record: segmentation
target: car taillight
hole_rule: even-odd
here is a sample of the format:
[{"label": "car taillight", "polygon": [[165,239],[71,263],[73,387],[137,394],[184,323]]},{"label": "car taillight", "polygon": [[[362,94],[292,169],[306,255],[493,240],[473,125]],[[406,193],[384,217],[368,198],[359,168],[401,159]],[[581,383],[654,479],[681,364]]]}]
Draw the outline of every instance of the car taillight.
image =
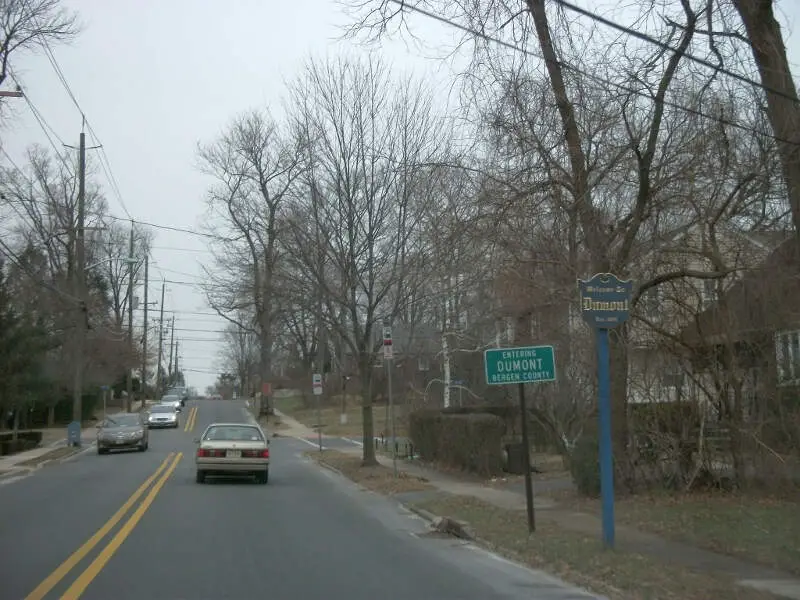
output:
[{"label": "car taillight", "polygon": [[200,448],[198,448],[197,453],[197,457],[204,457],[209,456],[209,452],[207,450]]},{"label": "car taillight", "polygon": [[263,458],[269,458],[269,449],[267,448],[260,452],[260,457]]}]

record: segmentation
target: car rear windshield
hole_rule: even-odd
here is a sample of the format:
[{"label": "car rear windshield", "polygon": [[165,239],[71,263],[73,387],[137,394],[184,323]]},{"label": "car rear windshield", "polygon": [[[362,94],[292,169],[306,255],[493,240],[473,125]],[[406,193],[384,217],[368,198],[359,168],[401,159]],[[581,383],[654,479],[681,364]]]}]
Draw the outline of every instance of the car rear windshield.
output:
[{"label": "car rear windshield", "polygon": [[162,397],[161,401],[164,402],[168,402],[175,401],[179,399],[178,396],[172,395],[168,395],[163,397]]},{"label": "car rear windshield", "polygon": [[210,441],[265,441],[260,431],[254,427],[247,426],[223,425],[210,427],[206,433],[203,439]]},{"label": "car rear windshield", "polygon": [[159,405],[151,407],[150,412],[153,413],[172,413],[175,409],[170,405]]}]

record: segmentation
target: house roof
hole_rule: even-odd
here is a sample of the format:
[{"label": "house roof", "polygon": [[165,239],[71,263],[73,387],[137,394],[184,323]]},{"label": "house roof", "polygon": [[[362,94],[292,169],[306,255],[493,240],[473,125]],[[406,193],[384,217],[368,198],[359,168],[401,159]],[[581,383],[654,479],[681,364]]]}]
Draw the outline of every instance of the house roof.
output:
[{"label": "house roof", "polygon": [[800,240],[796,237],[791,237],[770,253],[760,267],[747,271],[715,305],[697,315],[693,323],[682,330],[681,337],[689,345],[707,345],[746,339],[754,335],[773,332],[783,329],[800,327],[800,303],[796,302],[800,295]]}]

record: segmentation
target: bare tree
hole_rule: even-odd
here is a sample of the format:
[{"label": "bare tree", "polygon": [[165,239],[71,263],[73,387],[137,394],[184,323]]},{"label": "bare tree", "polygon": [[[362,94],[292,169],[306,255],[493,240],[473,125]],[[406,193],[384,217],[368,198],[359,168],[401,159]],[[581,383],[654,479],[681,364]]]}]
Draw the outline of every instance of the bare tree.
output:
[{"label": "bare tree", "polygon": [[10,73],[12,56],[24,51],[33,49],[52,42],[64,42],[73,39],[79,31],[76,15],[62,6],[61,0],[0,0],[0,86],[4,83]]},{"label": "bare tree", "polygon": [[[254,377],[258,376],[259,356],[259,349],[258,336],[251,331],[241,329],[231,322],[225,329],[223,341],[224,345],[222,352],[223,368],[228,372],[236,373],[239,383],[239,387],[242,395],[248,395],[251,391],[251,386]],[[239,315],[239,320],[246,321],[243,315]]]},{"label": "bare tree", "polygon": [[[261,381],[266,382],[271,377],[274,328],[280,309],[280,283],[276,277],[281,260],[280,225],[289,190],[300,172],[301,164],[292,140],[285,135],[266,112],[252,111],[235,119],[219,139],[198,149],[201,169],[216,180],[208,194],[208,208],[214,224],[210,229],[223,241],[212,244],[217,269],[207,271],[210,282],[205,291],[211,306],[221,315],[244,331],[254,332],[258,335],[260,352],[259,366]],[[251,317],[247,323],[237,320],[243,314]]]},{"label": "bare tree", "polygon": [[428,173],[422,165],[434,163],[446,136],[440,120],[434,114],[424,87],[411,81],[399,82],[389,77],[387,65],[373,59],[362,61],[339,59],[323,63],[310,61],[302,78],[291,88],[292,122],[305,147],[308,167],[299,189],[293,218],[294,252],[316,293],[317,319],[338,334],[360,376],[363,418],[364,464],[374,464],[372,399],[369,393],[376,347],[378,325],[396,316],[406,294],[416,285],[409,259],[420,217],[420,179]]},{"label": "bare tree", "polygon": [[[800,102],[786,52],[786,48],[780,26],[774,14],[775,0],[730,0],[743,21],[748,39],[747,44],[751,50],[764,87],[767,104],[767,112],[774,134],[778,141],[778,149],[790,204],[795,232],[800,236]],[[719,31],[720,36],[731,37],[731,31]],[[714,32],[709,32],[713,41]]]},{"label": "bare tree", "polygon": [[[640,282],[634,301],[653,288],[681,278],[718,279],[728,275],[711,264],[693,270],[682,264],[667,271],[642,268],[641,261],[682,228],[715,215],[686,209],[686,201],[698,156],[687,150],[702,152],[696,130],[685,126],[688,115],[701,114],[710,122],[753,123],[754,137],[764,139],[758,118],[741,112],[738,101],[754,101],[752,90],[739,90],[733,105],[717,102],[713,95],[726,86],[715,83],[713,73],[691,68],[685,58],[700,22],[708,17],[709,3],[684,0],[667,7],[664,24],[653,32],[656,41],[674,51],[621,38],[604,45],[601,31],[567,20],[563,12],[546,10],[545,0],[508,3],[485,1],[455,5],[433,0],[423,3],[425,10],[451,20],[475,42],[476,52],[469,80],[500,107],[485,121],[498,134],[489,154],[501,185],[494,197],[485,198],[508,240],[524,239],[526,231],[539,231],[560,254],[552,259],[564,265],[574,291],[574,277],[586,273],[611,271]],[[628,356],[630,325],[612,335],[614,440],[617,456],[628,456]],[[398,2],[358,3],[364,11],[353,30],[382,35],[392,19],[400,20],[409,8]],[[732,197],[731,206],[742,207],[741,197],[751,195],[754,182],[773,188],[767,162],[755,163],[756,172],[724,171],[725,183],[721,189]],[[730,206],[717,217],[738,228],[743,223]],[[530,75],[541,60],[548,75],[545,81]],[[488,30],[517,51],[512,51],[485,38]],[[644,23],[655,5],[642,2],[640,21]],[[501,88],[500,103],[486,84],[487,80]],[[533,223],[519,217],[521,209],[536,217]],[[507,224],[526,223],[515,233],[509,233]],[[574,302],[573,293],[563,299],[565,307]],[[584,46],[593,45],[598,52],[586,52]],[[538,52],[530,53],[531,41],[538,46]],[[511,215],[518,220],[501,223]]]}]

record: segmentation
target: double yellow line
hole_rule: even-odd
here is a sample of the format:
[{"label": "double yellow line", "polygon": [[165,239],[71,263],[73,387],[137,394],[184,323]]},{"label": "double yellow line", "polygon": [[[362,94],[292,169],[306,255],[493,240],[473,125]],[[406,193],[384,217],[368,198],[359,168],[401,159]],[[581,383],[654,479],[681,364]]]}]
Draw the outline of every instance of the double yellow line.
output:
[{"label": "double yellow line", "polygon": [[197,405],[190,408],[184,428],[184,432],[188,432],[192,431],[196,423],[197,413],[198,409]]},{"label": "double yellow line", "polygon": [[28,595],[24,600],[41,600],[82,560],[96,547],[125,516],[131,508],[148,489],[152,485],[149,492],[135,511],[93,561],[78,577],[62,596],[60,600],[77,600],[105,566],[139,522],[177,466],[183,455],[181,452],[169,454],[159,467],[130,497],[116,513],[89,539],[57,568]]}]

